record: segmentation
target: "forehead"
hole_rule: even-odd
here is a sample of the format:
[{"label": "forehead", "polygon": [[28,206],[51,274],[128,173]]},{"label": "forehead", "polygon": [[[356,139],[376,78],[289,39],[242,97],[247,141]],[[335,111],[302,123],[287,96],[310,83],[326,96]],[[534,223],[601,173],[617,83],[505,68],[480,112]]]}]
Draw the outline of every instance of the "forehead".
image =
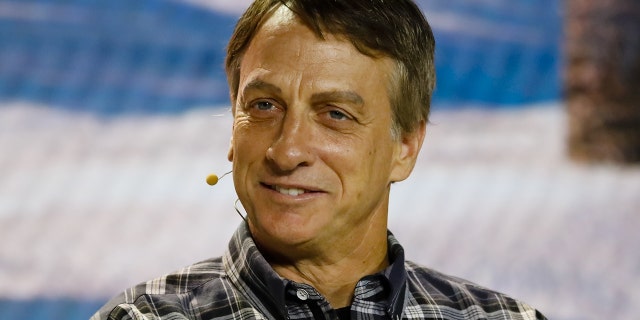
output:
[{"label": "forehead", "polygon": [[259,56],[262,60],[274,60],[294,62],[312,62],[322,59],[337,60],[348,58],[355,60],[373,60],[368,57],[360,54],[350,42],[343,37],[330,34],[325,34],[322,38],[305,25],[285,6],[281,6],[263,23],[250,43],[247,53]]},{"label": "forehead", "polygon": [[285,6],[280,6],[262,25],[256,33],[246,50],[240,65],[240,86],[258,75],[275,77],[279,76],[290,77],[298,76],[299,80],[330,80],[348,85],[353,85],[357,84],[371,86],[381,85],[386,88],[389,83],[390,75],[393,68],[392,60],[385,57],[376,58],[363,54],[355,48],[351,42],[344,37],[339,35],[326,34],[321,38],[303,23]]}]

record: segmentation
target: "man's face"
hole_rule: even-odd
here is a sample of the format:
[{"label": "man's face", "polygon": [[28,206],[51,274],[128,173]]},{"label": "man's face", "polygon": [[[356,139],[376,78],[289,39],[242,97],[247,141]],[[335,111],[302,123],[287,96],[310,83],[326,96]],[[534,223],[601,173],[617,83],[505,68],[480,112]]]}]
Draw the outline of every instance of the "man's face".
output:
[{"label": "man's face", "polygon": [[392,117],[387,88],[392,67],[390,59],[373,59],[358,52],[350,42],[328,35],[322,40],[281,8],[262,26],[246,51],[241,63],[238,96],[234,98],[234,123],[229,158],[233,163],[234,182],[238,196],[246,210],[252,235],[261,246],[276,251],[285,248],[313,248],[318,246],[337,245],[366,233],[373,226],[386,228],[389,183],[407,178],[414,161],[405,161],[408,146],[403,139],[394,140],[391,135]]}]

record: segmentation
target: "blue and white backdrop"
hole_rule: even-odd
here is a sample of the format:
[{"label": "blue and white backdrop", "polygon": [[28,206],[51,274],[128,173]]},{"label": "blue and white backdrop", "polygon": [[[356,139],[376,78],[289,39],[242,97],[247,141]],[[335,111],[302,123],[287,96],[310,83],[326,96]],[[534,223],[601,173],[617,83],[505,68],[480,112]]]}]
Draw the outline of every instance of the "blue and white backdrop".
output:
[{"label": "blue and white backdrop", "polygon": [[[248,0],[1,0],[0,5],[0,319],[85,319],[119,290],[199,260],[223,254],[229,237],[241,221],[232,208],[235,198],[231,179],[226,179],[213,189],[203,182],[207,173],[229,171],[226,155],[231,121],[223,63],[224,47],[239,14],[248,4]],[[640,234],[640,169],[581,165],[567,161],[564,150],[566,123],[561,94],[561,52],[563,7],[560,0],[419,0],[436,33],[438,82],[432,118],[424,148],[411,179],[393,186],[390,225],[412,260],[511,294],[536,306],[552,319],[633,319],[640,301]]]}]

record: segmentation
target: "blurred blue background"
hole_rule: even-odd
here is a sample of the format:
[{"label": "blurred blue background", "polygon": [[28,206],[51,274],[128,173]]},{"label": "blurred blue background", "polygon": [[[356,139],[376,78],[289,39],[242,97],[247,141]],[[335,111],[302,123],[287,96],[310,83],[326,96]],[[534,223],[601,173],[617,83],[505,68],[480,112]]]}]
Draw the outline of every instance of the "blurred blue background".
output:
[{"label": "blurred blue background", "polygon": [[[226,41],[248,0],[0,0],[0,249],[0,319],[86,319],[109,298],[126,287],[198,260],[221,254],[238,221],[228,217],[235,196],[229,180],[213,193],[201,181],[208,171],[229,167],[224,158],[229,137],[228,92],[223,67]],[[640,285],[640,263],[629,244],[638,240],[639,171],[575,167],[563,157],[564,118],[562,111],[562,0],[431,0],[419,2],[435,32],[438,83],[433,100],[434,121],[411,184],[395,186],[390,225],[414,260],[521,297],[555,319],[598,319],[631,314],[640,297],[627,288]]]},{"label": "blurred blue background", "polygon": [[[163,0],[112,1],[102,0],[3,0],[0,5],[0,101],[17,100],[33,101],[49,107],[91,112],[103,115],[116,115],[126,113],[178,113],[191,108],[227,104],[229,100],[223,65],[226,44],[239,13],[219,11],[187,2]],[[561,10],[559,0],[477,1],[439,1],[418,1],[426,12],[436,34],[438,83],[433,102],[441,108],[452,108],[471,103],[495,107],[557,100],[560,95],[559,71],[560,67]]]}]

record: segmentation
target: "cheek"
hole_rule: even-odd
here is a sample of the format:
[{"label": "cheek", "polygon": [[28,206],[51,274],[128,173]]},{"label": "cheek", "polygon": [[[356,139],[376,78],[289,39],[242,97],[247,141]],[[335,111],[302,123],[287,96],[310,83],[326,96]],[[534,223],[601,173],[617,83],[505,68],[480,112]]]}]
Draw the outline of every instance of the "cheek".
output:
[{"label": "cheek", "polygon": [[232,154],[233,162],[238,165],[245,166],[249,163],[260,161],[266,156],[267,150],[271,144],[272,134],[269,130],[261,130],[256,125],[249,122],[237,122],[233,131],[231,149],[230,153]]},{"label": "cheek", "polygon": [[239,113],[236,117],[234,122],[232,134],[232,145],[235,149],[235,153],[240,152],[241,149],[246,149],[248,142],[252,140],[254,135],[253,131],[256,131],[251,129],[251,123],[245,115]]},{"label": "cheek", "polygon": [[[341,179],[344,186],[349,192],[358,191],[352,196],[359,197],[361,189],[365,188],[371,181],[377,170],[377,166],[374,159],[376,155],[375,145],[363,142],[358,143],[360,144],[337,147],[333,147],[331,152],[327,154],[326,160]],[[351,190],[355,187],[356,190]]]},{"label": "cheek", "polygon": [[391,167],[393,162],[393,157],[395,144],[387,137],[379,137],[379,139],[374,140],[370,147],[363,154],[363,158],[361,162],[362,166],[367,166],[367,168],[362,168],[366,176],[362,177],[372,184],[384,182],[389,179]]}]

